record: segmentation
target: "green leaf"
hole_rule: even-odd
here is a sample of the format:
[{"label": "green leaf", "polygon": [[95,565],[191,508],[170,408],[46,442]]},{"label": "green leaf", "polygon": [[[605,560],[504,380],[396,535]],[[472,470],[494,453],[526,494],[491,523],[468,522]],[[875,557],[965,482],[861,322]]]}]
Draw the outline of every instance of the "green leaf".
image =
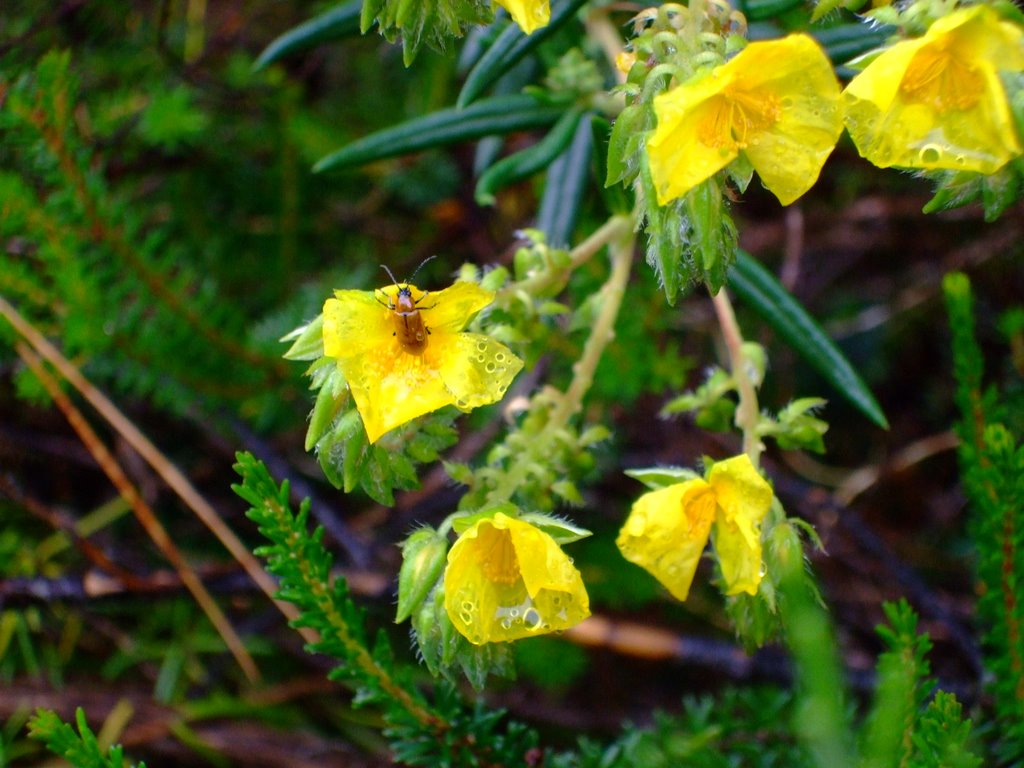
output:
[{"label": "green leaf", "polygon": [[623,471],[626,475],[639,481],[652,490],[659,490],[666,487],[697,478],[699,475],[691,469],[671,467],[655,467],[651,468],[630,469]]},{"label": "green leaf", "polygon": [[546,182],[538,213],[537,228],[545,233],[548,244],[554,247],[566,247],[570,242],[589,175],[593,138],[590,125],[591,115],[587,113],[580,121],[568,147],[551,165],[546,177]]},{"label": "green leaf", "polygon": [[308,49],[323,42],[334,40],[354,35],[360,33],[360,16],[364,0],[351,0],[327,11],[307,21],[279,36],[264,49],[253,65],[253,71],[259,71],[271,64],[293,53]]},{"label": "green leaf", "polygon": [[870,25],[863,23],[850,23],[813,31],[813,36],[822,45],[833,64],[840,65],[858,56],[881,46],[896,32],[895,27],[888,25]]},{"label": "green leaf", "polygon": [[316,173],[364,164],[421,150],[494,135],[541,127],[554,123],[564,112],[564,105],[545,103],[532,96],[518,94],[483,100],[465,109],[451,108],[441,110],[374,133],[350,144],[319,160],[312,169]]},{"label": "green leaf", "polygon": [[564,24],[574,17],[578,9],[588,0],[568,0],[560,3],[556,0],[552,8],[552,14],[549,24],[529,35],[524,34],[516,24],[507,26],[471,69],[456,102],[458,108],[463,108],[472,102],[492,83],[516,64],[541,43],[560,29]]},{"label": "green leaf", "polygon": [[566,111],[545,137],[539,142],[499,161],[482,174],[476,186],[475,193],[476,202],[480,205],[494,205],[496,191],[525,178],[551,165],[552,161],[565,150],[573,137],[583,112],[582,108],[574,107]]},{"label": "green leaf", "polygon": [[738,251],[734,266],[729,275],[728,283],[744,301],[796,351],[844,397],[872,422],[883,428],[888,428],[888,421],[870,390],[847,359],[806,311],[767,270],[745,252]]},{"label": "green leaf", "polygon": [[755,21],[774,18],[795,7],[803,6],[805,0],[739,0],[736,8],[750,21]]}]

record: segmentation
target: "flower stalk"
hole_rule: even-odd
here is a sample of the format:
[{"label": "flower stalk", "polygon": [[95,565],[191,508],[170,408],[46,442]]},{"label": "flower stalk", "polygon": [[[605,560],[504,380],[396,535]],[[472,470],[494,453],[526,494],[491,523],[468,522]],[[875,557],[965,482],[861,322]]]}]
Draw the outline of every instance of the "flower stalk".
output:
[{"label": "flower stalk", "polygon": [[748,455],[755,467],[759,466],[759,459],[764,446],[758,434],[759,408],[756,389],[750,376],[747,358],[743,350],[744,341],[727,292],[723,289],[711,298],[730,360],[731,373],[735,381],[739,400],[735,416],[735,424],[743,433],[743,452]]}]

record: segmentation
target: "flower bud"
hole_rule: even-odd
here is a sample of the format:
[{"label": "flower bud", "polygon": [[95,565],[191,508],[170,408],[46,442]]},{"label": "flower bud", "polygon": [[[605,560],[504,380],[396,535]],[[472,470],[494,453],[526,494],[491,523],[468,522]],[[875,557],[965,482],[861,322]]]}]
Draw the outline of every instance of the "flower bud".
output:
[{"label": "flower bud", "polygon": [[447,539],[431,527],[427,526],[414,531],[402,544],[403,562],[399,573],[398,592],[398,603],[395,622],[400,623],[416,611],[431,589],[437,582],[443,570],[448,547]]}]

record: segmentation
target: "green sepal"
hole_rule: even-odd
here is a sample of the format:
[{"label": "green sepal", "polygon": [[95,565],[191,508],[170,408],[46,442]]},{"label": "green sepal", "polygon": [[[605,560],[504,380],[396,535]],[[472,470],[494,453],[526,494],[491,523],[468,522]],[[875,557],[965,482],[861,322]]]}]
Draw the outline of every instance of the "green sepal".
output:
[{"label": "green sepal", "polygon": [[646,203],[646,218],[647,240],[646,261],[653,269],[664,291],[667,303],[673,306],[683,284],[682,259],[684,244],[681,231],[678,201],[671,201],[668,206],[663,207],[658,204],[655,191],[648,164],[640,161],[640,184]]},{"label": "green sepal", "polygon": [[[608,141],[607,168],[605,185],[609,187],[620,182],[628,184],[634,180],[645,164],[641,158],[640,147],[646,133],[654,127],[654,112],[650,105],[639,103],[624,108],[614,122]],[[653,196],[651,202],[657,199]]]},{"label": "green sepal", "polygon": [[552,124],[562,116],[565,110],[563,104],[546,102],[529,95],[515,94],[480,101],[463,110],[455,108],[444,109],[379,131],[349,144],[319,160],[312,169],[316,173],[360,165],[425,149],[500,134],[532,129]]},{"label": "green sepal", "polygon": [[560,2],[556,0],[552,5],[550,21],[546,26],[526,36],[516,24],[509,25],[497,37],[492,45],[483,53],[469,72],[457,99],[456,105],[462,109],[472,102],[492,83],[508,71],[541,43],[560,29],[571,19],[587,0],[567,0]]},{"label": "green sepal", "polygon": [[360,32],[365,35],[372,27],[375,22],[377,17],[383,9],[385,4],[385,0],[363,0],[360,16]]},{"label": "green sepal", "polygon": [[623,471],[626,475],[639,481],[652,490],[659,490],[680,483],[699,478],[699,474],[689,468],[665,467],[630,469]]},{"label": "green sepal", "polygon": [[339,414],[348,407],[347,385],[336,366],[331,366],[332,369],[320,387],[311,415],[305,439],[305,450],[309,451],[313,449],[333,423]]},{"label": "green sepal", "polygon": [[678,226],[687,230],[685,236],[692,258],[683,263],[690,273],[686,276],[689,282],[703,282],[711,294],[717,293],[725,283],[728,271],[734,259],[738,244],[738,233],[727,208],[727,203],[717,176],[713,176],[689,191],[683,198],[683,219]]},{"label": "green sepal", "polygon": [[290,360],[314,360],[320,358],[324,355],[322,332],[323,332],[323,315],[321,314],[304,326],[299,327],[279,339],[281,343],[294,342],[284,354],[283,358]]},{"label": "green sepal", "polygon": [[417,611],[436,584],[444,569],[448,547],[448,539],[427,525],[418,529],[405,539],[400,546],[402,553],[402,563],[398,578],[398,598],[395,622],[400,623]]},{"label": "green sepal", "polygon": [[734,266],[729,275],[729,286],[815,370],[821,375],[847,400],[872,422],[883,428],[888,428],[888,423],[882,410],[867,386],[847,359],[806,311],[767,270],[748,254],[739,250]]},{"label": "green sepal", "polygon": [[453,518],[452,527],[456,534],[460,535],[480,521],[492,518],[500,512],[514,518],[520,518],[520,509],[510,502],[505,501],[486,507],[469,514],[461,514]]},{"label": "green sepal", "polygon": [[593,144],[591,125],[592,114],[588,113],[581,118],[565,151],[557,157],[548,170],[543,194],[540,202],[536,225],[546,233],[548,244],[559,248],[568,246],[572,239],[572,235],[589,178]]},{"label": "green sepal", "polygon": [[519,519],[537,527],[550,536],[560,546],[577,541],[592,535],[591,531],[578,526],[563,518],[541,513],[529,512],[520,515]]},{"label": "green sepal", "polygon": [[[321,43],[354,35],[360,32],[360,20],[364,5],[363,0],[351,0],[327,11],[295,27],[276,38],[261,53],[253,65],[252,70],[258,71],[279,60],[293,53],[310,48]],[[372,6],[369,0],[365,5]]]},{"label": "green sepal", "polygon": [[496,200],[495,192],[507,186],[530,176],[551,165],[552,161],[563,152],[570,143],[584,111],[581,107],[572,107],[563,114],[544,138],[536,144],[498,161],[482,174],[475,188],[475,200],[480,205],[493,205]]},{"label": "green sepal", "polygon": [[606,118],[596,114],[591,117],[591,125],[594,148],[595,177],[600,180],[599,191],[608,211],[614,214],[629,214],[633,209],[634,201],[624,185],[618,183],[608,184],[607,180],[609,175],[608,164],[612,126]]},{"label": "green sepal", "polygon": [[516,676],[511,650],[512,643],[489,643],[478,646],[472,644],[455,629],[445,608],[443,582],[439,582],[413,615],[412,622],[414,635],[422,659],[430,672],[436,676],[441,675],[450,680],[454,680],[456,673],[461,671],[477,691],[482,689],[489,675],[494,674],[511,679]]}]

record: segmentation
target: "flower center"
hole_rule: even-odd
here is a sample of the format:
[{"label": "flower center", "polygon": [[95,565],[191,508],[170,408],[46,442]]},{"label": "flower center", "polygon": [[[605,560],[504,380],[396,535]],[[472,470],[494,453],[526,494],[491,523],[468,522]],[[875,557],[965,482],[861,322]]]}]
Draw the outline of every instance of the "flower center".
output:
[{"label": "flower center", "polygon": [[905,101],[929,106],[941,115],[954,111],[965,111],[976,105],[985,89],[984,80],[975,67],[960,57],[947,41],[939,40],[934,44],[922,48],[912,59],[899,86],[899,92]]},{"label": "flower center", "polygon": [[772,93],[756,93],[728,87],[714,98],[708,115],[698,128],[698,138],[706,146],[714,148],[745,148],[756,135],[765,131],[778,121],[781,111],[779,99]]},{"label": "flower center", "polygon": [[500,584],[509,585],[513,584],[520,579],[520,567],[514,546],[509,531],[495,528],[491,525],[481,527],[478,535],[480,540],[480,548],[483,559],[481,566],[482,571],[489,581]]}]

